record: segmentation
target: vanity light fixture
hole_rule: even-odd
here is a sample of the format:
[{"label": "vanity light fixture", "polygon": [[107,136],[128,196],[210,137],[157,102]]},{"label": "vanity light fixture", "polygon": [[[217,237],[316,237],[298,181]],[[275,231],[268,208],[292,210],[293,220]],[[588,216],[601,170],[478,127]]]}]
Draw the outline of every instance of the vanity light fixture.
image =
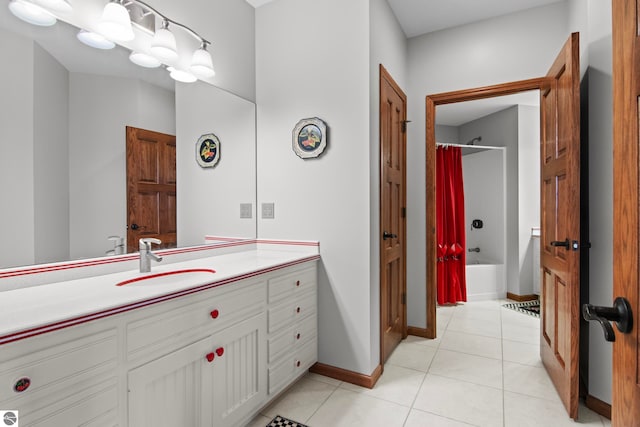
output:
[{"label": "vanity light fixture", "polygon": [[115,41],[129,41],[133,40],[135,36],[133,32],[130,15],[126,8],[122,3],[121,0],[113,0],[105,5],[100,20],[97,25],[99,32],[108,39]]},{"label": "vanity light fixture", "polygon": [[156,30],[150,49],[151,54],[164,63],[170,63],[178,59],[178,56],[175,37],[169,29],[169,21],[165,18],[162,22],[162,26],[160,29]]},{"label": "vanity light fixture", "polygon": [[54,11],[60,13],[69,13],[73,10],[71,6],[68,1],[64,0],[37,0],[37,3],[46,8]]},{"label": "vanity light fixture", "polygon": [[161,66],[163,64],[159,60],[152,56],[143,52],[133,51],[129,56],[130,61],[137,65],[147,68],[156,68]]},{"label": "vanity light fixture", "polygon": [[199,49],[194,52],[191,63],[190,70],[195,76],[200,77],[207,78],[215,76],[215,71],[213,67],[212,58],[210,54],[207,50],[207,42],[202,41]]},{"label": "vanity light fixture", "polygon": [[85,30],[80,30],[77,35],[77,38],[83,43],[91,47],[105,50],[112,49],[116,46],[114,42],[105,38],[105,37],[100,34],[93,32]]},{"label": "vanity light fixture", "polygon": [[42,7],[30,1],[24,0],[12,0],[9,4],[9,8],[12,14],[22,20],[31,24],[41,26],[52,26],[58,21],[54,16]]},{"label": "vanity light fixture", "polygon": [[[97,31],[81,30],[76,37],[85,44],[98,49],[113,49],[116,42],[125,42],[133,40],[136,36],[133,29],[132,20],[137,26],[137,30],[155,33],[149,47],[140,45],[128,56],[133,63],[148,68],[175,65],[180,56],[177,47],[176,39],[169,27],[178,27],[190,34],[200,45],[193,53],[188,71],[172,67],[167,67],[172,78],[181,82],[192,82],[213,77],[215,72],[211,55],[206,49],[212,44],[188,27],[172,20],[141,0],[108,0],[97,23],[91,23],[86,27]],[[74,12],[68,0],[10,0],[9,8],[14,15],[31,24],[43,26],[50,26],[55,24],[59,15]],[[162,20],[161,28],[154,31],[156,19]],[[146,40],[140,40],[143,45]]]}]

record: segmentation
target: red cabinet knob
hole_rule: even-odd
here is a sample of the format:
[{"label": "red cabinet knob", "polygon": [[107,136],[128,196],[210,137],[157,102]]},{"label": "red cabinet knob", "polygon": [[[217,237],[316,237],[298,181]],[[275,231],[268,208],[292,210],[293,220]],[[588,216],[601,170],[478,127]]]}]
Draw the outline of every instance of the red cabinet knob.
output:
[{"label": "red cabinet knob", "polygon": [[301,336],[301,334],[299,333],[296,334],[296,339],[299,340]]},{"label": "red cabinet knob", "polygon": [[215,319],[219,317],[219,310],[215,309],[214,310],[210,312],[210,314],[211,318]]},{"label": "red cabinet knob", "polygon": [[216,349],[216,353],[218,356],[222,356],[224,353],[224,348],[222,347],[218,347],[220,348]]},{"label": "red cabinet knob", "polygon": [[300,280],[296,281],[296,287],[299,287],[300,285],[300,281],[298,281]]},{"label": "red cabinet knob", "polygon": [[296,313],[300,313],[301,309],[302,308],[298,307],[296,309]]},{"label": "red cabinet knob", "polygon": [[213,353],[208,353],[206,356],[207,361],[211,363],[214,359],[215,358],[215,354],[212,352]]}]

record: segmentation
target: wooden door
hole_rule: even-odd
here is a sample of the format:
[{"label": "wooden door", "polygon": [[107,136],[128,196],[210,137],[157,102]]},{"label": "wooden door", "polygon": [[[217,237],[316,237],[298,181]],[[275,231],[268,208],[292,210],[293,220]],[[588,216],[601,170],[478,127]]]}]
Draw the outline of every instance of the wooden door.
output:
[{"label": "wooden door", "polygon": [[629,303],[634,317],[631,333],[623,334],[616,330],[613,350],[612,426],[617,427],[637,426],[640,422],[640,328],[638,328],[640,269],[638,242],[640,238],[639,217],[640,189],[639,177],[640,103],[640,40],[638,36],[640,6],[637,0],[613,0],[613,125],[613,217],[613,297],[625,297]]},{"label": "wooden door", "polygon": [[177,243],[176,224],[176,140],[175,136],[127,126],[127,210],[128,214],[127,241],[127,252],[134,252],[138,250],[138,239],[150,237],[157,238],[162,241],[162,248],[176,247]]},{"label": "wooden door", "polygon": [[547,76],[547,85],[541,89],[541,240],[541,342],[540,349],[542,361],[560,396],[570,416],[576,420],[578,413],[580,290],[579,276],[580,246],[580,153],[579,106],[579,57],[578,34],[574,33],[570,37],[551,67]]},{"label": "wooden door", "polygon": [[380,235],[380,277],[381,362],[382,366],[400,341],[407,336],[405,295],[406,291],[406,234],[405,215],[406,193],[406,96],[382,65],[380,65],[380,154],[381,158]]}]

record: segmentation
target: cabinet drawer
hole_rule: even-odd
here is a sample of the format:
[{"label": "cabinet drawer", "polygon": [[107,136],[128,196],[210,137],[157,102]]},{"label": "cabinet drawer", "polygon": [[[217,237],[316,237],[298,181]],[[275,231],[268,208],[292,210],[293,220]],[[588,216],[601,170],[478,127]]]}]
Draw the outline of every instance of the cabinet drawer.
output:
[{"label": "cabinet drawer", "polygon": [[24,407],[20,409],[20,424],[29,426],[46,427],[75,426],[92,427],[118,426],[118,388],[115,378],[79,392],[54,405],[35,411],[31,411]]},{"label": "cabinet drawer", "polygon": [[294,369],[293,358],[287,357],[279,364],[269,369],[269,375],[268,380],[269,388],[268,392],[271,394],[276,393],[286,385],[292,376]]},{"label": "cabinet drawer", "polygon": [[[0,406],[9,409],[20,409],[12,406],[14,402],[24,404],[36,403],[34,409],[74,393],[79,389],[94,381],[98,375],[106,373],[112,376],[115,371],[117,359],[117,342],[116,329],[69,340],[69,335],[64,331],[50,337],[59,339],[54,346],[28,353],[29,343],[21,343],[26,351],[14,359],[3,361],[0,365]],[[18,386],[19,379],[25,379],[21,382],[22,387]],[[23,391],[15,390],[23,387]]]},{"label": "cabinet drawer", "polygon": [[292,327],[290,327],[282,333],[276,336],[269,339],[268,350],[268,361],[271,365],[273,363],[281,356],[288,353],[290,354],[295,344],[295,339]]},{"label": "cabinet drawer", "polygon": [[311,268],[294,272],[268,280],[268,300],[270,304],[285,298],[291,295],[291,292],[303,292],[308,289],[315,287],[316,281],[316,268]]},{"label": "cabinet drawer", "polygon": [[307,343],[302,346],[296,353],[294,359],[294,376],[296,377],[300,375],[310,368],[317,360],[317,340],[313,339]]},{"label": "cabinet drawer", "polygon": [[285,386],[289,384],[291,380],[301,375],[313,365],[317,360],[317,340],[313,339],[304,345],[298,350],[285,357],[282,362],[269,369],[269,395],[279,392]]},{"label": "cabinet drawer", "polygon": [[269,309],[268,313],[268,332],[273,333],[288,325],[293,321],[296,321],[316,312],[316,294],[312,289],[311,291],[288,298],[277,305]]},{"label": "cabinet drawer", "polygon": [[301,344],[305,343],[311,339],[316,337],[317,333],[317,317],[314,315],[306,318],[295,325],[293,331],[293,336],[297,347],[301,345]]},{"label": "cabinet drawer", "polygon": [[299,347],[308,341],[316,337],[317,333],[317,317],[314,315],[308,317],[288,328],[281,333],[269,339],[268,354],[268,360],[270,364],[274,363],[282,356],[286,354],[290,355]]},{"label": "cabinet drawer", "polygon": [[226,288],[217,289],[203,295],[199,295],[191,304],[180,306],[169,310],[161,305],[153,308],[145,318],[127,324],[127,348],[129,361],[145,354],[163,354],[179,345],[189,341],[189,337],[216,332],[236,322],[250,317],[263,310],[265,302],[265,287],[264,282],[254,282],[246,284],[233,284]]}]

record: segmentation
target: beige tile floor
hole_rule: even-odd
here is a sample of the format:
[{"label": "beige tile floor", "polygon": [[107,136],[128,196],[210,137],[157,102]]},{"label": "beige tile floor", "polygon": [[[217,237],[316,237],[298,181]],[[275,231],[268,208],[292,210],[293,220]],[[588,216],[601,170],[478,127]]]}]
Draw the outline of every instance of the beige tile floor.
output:
[{"label": "beige tile floor", "polygon": [[578,424],[568,418],[556,392],[539,359],[539,319],[501,307],[505,301],[485,301],[437,308],[438,339],[430,340],[410,336],[398,346],[385,365],[384,373],[373,390],[309,373],[251,422],[249,427],[264,427],[277,414],[314,427],[362,426],[415,427],[495,426],[506,427],[545,426],[555,427],[580,425],[601,427],[610,425],[609,421],[581,405]]}]

